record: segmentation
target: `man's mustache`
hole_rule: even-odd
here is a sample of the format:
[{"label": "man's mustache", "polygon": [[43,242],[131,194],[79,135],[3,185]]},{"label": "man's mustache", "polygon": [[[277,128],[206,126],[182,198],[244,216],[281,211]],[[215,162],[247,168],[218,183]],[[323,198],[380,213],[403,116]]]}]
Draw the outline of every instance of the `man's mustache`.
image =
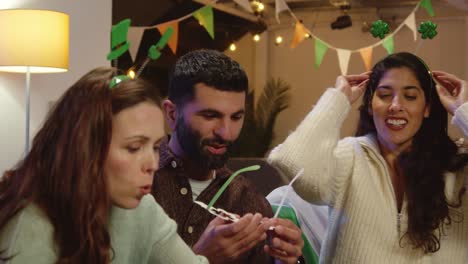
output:
[{"label": "man's mustache", "polygon": [[232,144],[234,142],[230,141],[227,141],[220,138],[208,138],[210,139],[206,139],[202,140],[201,144],[204,145],[221,145],[225,146],[229,148]]}]

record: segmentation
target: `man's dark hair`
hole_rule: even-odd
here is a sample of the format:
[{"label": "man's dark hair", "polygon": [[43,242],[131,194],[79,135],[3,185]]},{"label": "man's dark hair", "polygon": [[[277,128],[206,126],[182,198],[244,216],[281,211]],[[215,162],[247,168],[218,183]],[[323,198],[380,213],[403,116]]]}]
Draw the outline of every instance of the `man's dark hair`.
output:
[{"label": "man's dark hair", "polygon": [[169,84],[168,98],[178,106],[180,106],[193,99],[195,92],[194,86],[198,83],[203,83],[218,90],[240,92],[248,92],[248,79],[245,72],[237,62],[220,52],[213,50],[196,50],[188,53],[178,59],[171,74]]}]

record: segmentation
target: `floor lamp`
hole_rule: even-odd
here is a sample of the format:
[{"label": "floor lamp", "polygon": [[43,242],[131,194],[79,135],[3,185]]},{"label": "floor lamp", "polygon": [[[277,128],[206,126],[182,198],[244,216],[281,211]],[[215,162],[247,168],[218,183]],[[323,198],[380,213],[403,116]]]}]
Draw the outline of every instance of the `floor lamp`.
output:
[{"label": "floor lamp", "polygon": [[26,73],[26,127],[25,156],[29,151],[29,122],[30,106],[29,102],[30,92],[30,77],[31,73],[43,73],[64,72],[68,70],[69,47],[69,15],[60,12],[45,10],[13,9],[0,10],[0,71]]}]

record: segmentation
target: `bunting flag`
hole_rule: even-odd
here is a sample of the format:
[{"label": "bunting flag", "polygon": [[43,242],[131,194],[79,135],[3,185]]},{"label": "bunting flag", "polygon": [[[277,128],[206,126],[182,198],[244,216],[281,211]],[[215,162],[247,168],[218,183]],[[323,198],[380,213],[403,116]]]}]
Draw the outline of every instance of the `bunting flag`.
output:
[{"label": "bunting flag", "polygon": [[434,13],[431,0],[422,0],[420,5],[427,10],[427,11],[430,16],[434,16],[435,15],[435,11]]},{"label": "bunting flag", "polygon": [[214,38],[214,29],[213,16],[213,12],[212,7],[208,5],[194,12],[193,15],[199,22],[207,31],[211,37],[213,40]]},{"label": "bunting flag", "polygon": [[235,0],[233,1],[242,7],[246,10],[251,13],[253,13],[253,11],[251,6],[249,0]]},{"label": "bunting flag", "polygon": [[284,11],[289,9],[288,5],[283,1],[285,0],[275,0],[275,5],[276,19],[278,23],[280,23],[279,18],[279,14]]},{"label": "bunting flag", "polygon": [[385,39],[383,40],[382,44],[389,54],[393,54],[394,50],[394,44],[393,35],[389,36]]},{"label": "bunting flag", "polygon": [[364,48],[359,51],[363,60],[366,70],[366,71],[370,71],[371,69],[372,56],[373,52],[373,47],[371,46],[369,47]]},{"label": "bunting flag", "polygon": [[416,24],[415,13],[411,13],[405,21],[405,25],[413,32],[414,40],[415,42],[417,39],[417,28]]},{"label": "bunting flag", "polygon": [[351,50],[341,49],[337,49],[337,53],[341,72],[342,75],[347,75],[348,65],[349,65],[349,61],[351,54]]},{"label": "bunting flag", "polygon": [[327,46],[324,42],[317,38],[315,38],[315,65],[318,69],[321,64],[325,54],[328,49],[328,44]]},{"label": "bunting flag", "polygon": [[305,36],[307,32],[304,26],[301,22],[296,22],[294,35],[290,47],[293,49],[297,47],[305,38]]},{"label": "bunting flag", "polygon": [[137,54],[140,44],[143,34],[146,28],[147,27],[131,27],[129,28],[128,37],[130,40],[131,38],[133,42],[129,49],[130,54],[133,60],[134,59],[137,57]]},{"label": "bunting flag", "polygon": [[169,40],[168,45],[174,54],[176,54],[178,42],[179,22],[177,21],[171,21],[166,23],[158,25],[156,27],[159,31],[162,36],[169,26],[173,28],[173,32],[172,36]]},{"label": "bunting flag", "polygon": [[[291,48],[296,48],[300,43],[304,41],[306,33],[314,38],[315,63],[315,67],[319,68],[328,49],[336,49],[339,62],[339,66],[342,74],[347,74],[348,67],[351,53],[360,52],[362,59],[367,70],[370,70],[372,61],[373,52],[373,48],[379,45],[383,46],[390,55],[394,52],[394,36],[405,24],[413,33],[414,40],[417,41],[417,31],[415,12],[421,7],[425,8],[431,17],[435,15],[431,0],[420,0],[413,10],[403,22],[389,35],[384,39],[378,42],[368,46],[353,50],[339,49],[320,39],[309,30],[295,15],[290,9],[285,0],[275,0],[275,12],[276,18],[279,24],[279,14],[284,11],[289,11],[292,18],[296,21],[294,35],[290,45]],[[134,27],[130,28],[128,33],[132,40],[138,41],[129,48],[129,44],[126,40],[126,27],[130,27],[130,20],[126,21],[127,24],[118,25],[114,26],[119,29],[118,32],[112,28],[112,31],[116,31],[115,38],[111,38],[111,46],[112,50],[107,59],[112,60],[119,56],[128,49],[132,57],[136,57],[144,30],[156,28],[162,33],[167,31],[170,26],[174,35],[169,39],[167,44],[175,55],[177,51],[179,27],[179,22],[187,19],[193,16],[206,30],[213,40],[215,36],[214,27],[214,16],[212,6],[207,5],[195,11],[180,18],[161,24],[149,27]],[[249,0],[232,0],[236,3],[251,13],[252,11]],[[468,0],[452,0],[455,1],[468,1]]]}]

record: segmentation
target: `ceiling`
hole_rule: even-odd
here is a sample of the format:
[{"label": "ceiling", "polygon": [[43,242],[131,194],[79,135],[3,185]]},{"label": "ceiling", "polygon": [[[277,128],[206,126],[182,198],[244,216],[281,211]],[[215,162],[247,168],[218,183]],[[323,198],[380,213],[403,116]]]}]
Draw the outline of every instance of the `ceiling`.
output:
[{"label": "ceiling", "polygon": [[[211,39],[203,27],[201,27],[195,19],[187,19],[180,22],[179,27],[179,38],[177,50],[177,54],[173,54],[168,47],[164,48],[162,56],[158,60],[150,62],[143,72],[143,77],[148,78],[161,88],[164,96],[169,68],[178,57],[192,50],[203,48],[216,49],[222,51],[226,49],[230,43],[235,42],[247,33],[258,33],[267,29],[268,25],[277,25],[275,18],[275,0],[261,0],[266,6],[264,14],[258,17],[246,11],[232,0],[218,0],[213,6],[215,21],[215,40]],[[126,18],[130,18],[133,26],[148,26],[155,25],[185,16],[205,5],[213,2],[213,0],[143,0],[133,1],[113,0],[112,21],[113,25]],[[317,11],[338,10],[338,6],[344,2],[349,2],[352,8],[350,12],[357,9],[369,9],[382,10],[390,8],[414,7],[419,1],[412,0],[285,0],[291,10],[295,13],[305,13]],[[126,70],[133,65],[141,65],[146,58],[148,49],[161,37],[157,30],[145,30],[136,57],[132,59],[129,53],[119,58],[118,67]],[[434,6],[440,5],[452,0],[431,0]],[[330,22],[336,18],[330,17]]]}]

